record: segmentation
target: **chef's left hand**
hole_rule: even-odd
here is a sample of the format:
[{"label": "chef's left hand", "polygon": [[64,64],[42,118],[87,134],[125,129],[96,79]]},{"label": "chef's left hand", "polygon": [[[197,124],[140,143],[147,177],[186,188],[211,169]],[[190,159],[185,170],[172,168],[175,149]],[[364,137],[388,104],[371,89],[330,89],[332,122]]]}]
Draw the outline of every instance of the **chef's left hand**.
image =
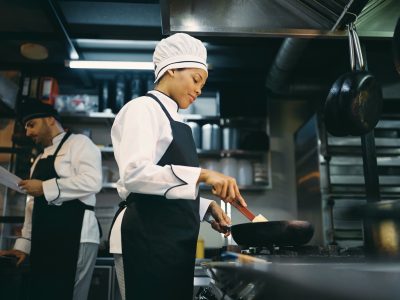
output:
[{"label": "chef's left hand", "polygon": [[231,220],[221,208],[215,201],[212,201],[208,208],[207,213],[211,214],[214,219],[211,223],[212,228],[217,231],[221,233],[224,233],[225,238],[226,237],[230,235],[230,230],[228,226],[231,224]]},{"label": "chef's left hand", "polygon": [[28,194],[35,197],[41,196],[45,193],[43,191],[42,180],[32,179],[30,180],[23,180],[18,183],[19,187]]}]

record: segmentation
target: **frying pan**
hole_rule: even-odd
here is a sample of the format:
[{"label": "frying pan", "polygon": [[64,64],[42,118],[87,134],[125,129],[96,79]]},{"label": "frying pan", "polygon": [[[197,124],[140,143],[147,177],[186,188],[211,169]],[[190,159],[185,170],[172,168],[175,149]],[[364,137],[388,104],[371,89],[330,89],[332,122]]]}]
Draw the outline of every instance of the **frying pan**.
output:
[{"label": "frying pan", "polygon": [[[295,246],[305,244],[312,238],[314,231],[312,224],[306,221],[293,220],[291,221],[278,221],[258,222],[239,224],[231,226],[226,230],[230,230],[233,238],[237,244],[245,246]],[[251,221],[255,220],[255,216],[249,209],[234,201],[230,203],[233,206],[247,218]],[[212,223],[210,220],[206,220],[210,223]]]},{"label": "frying pan", "polygon": [[[351,61],[351,66],[352,72],[344,74],[337,79],[333,85],[327,97],[324,108],[325,122],[327,131],[335,136],[344,136],[348,135],[359,136],[367,133],[375,127],[379,120],[382,107],[382,93],[380,85],[372,74],[365,70],[365,67],[359,40],[353,24],[348,25],[349,44]],[[356,62],[355,57],[357,57],[360,70],[356,70]]]},{"label": "frying pan", "polygon": [[400,17],[397,22],[397,24],[394,31],[393,40],[393,53],[395,66],[398,73],[400,74]]},{"label": "frying pan", "polygon": [[306,221],[291,220],[289,221],[274,221],[238,224],[231,226],[231,233],[234,240],[237,244],[247,246],[269,246],[273,245],[278,246],[295,246],[305,244],[312,238],[314,231],[313,225]]}]

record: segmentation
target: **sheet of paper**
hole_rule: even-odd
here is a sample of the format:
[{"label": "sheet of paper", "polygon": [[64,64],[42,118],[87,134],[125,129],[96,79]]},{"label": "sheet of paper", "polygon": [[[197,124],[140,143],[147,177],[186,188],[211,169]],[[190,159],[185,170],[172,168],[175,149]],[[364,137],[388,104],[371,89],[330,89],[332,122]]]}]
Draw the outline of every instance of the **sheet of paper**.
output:
[{"label": "sheet of paper", "polygon": [[0,166],[0,184],[4,185],[12,189],[21,193],[25,193],[19,188],[18,184],[22,179],[10,172],[4,168]]}]

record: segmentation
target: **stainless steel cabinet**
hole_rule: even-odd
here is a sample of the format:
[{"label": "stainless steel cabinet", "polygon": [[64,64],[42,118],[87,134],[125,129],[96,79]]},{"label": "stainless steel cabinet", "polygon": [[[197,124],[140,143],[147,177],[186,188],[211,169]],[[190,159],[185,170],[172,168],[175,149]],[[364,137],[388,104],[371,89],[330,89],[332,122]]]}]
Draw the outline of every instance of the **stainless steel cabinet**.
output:
[{"label": "stainless steel cabinet", "polygon": [[[318,244],[338,243],[343,246],[362,246],[362,222],[348,213],[351,208],[366,203],[365,185],[360,137],[334,137],[326,133],[324,125],[318,116],[314,115],[295,133],[297,190],[299,217],[312,221],[316,229],[315,235],[312,242]],[[398,199],[400,194],[400,122],[394,118],[381,120],[374,131],[378,169],[379,185],[382,200]]]}]

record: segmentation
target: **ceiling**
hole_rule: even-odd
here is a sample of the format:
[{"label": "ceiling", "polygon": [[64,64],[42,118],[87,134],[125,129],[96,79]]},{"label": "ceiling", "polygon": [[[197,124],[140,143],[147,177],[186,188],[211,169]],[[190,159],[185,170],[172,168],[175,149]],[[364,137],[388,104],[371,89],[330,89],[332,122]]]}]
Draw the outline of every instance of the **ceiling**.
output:
[{"label": "ceiling", "polygon": [[[93,60],[122,60],[151,61],[155,43],[166,35],[162,34],[176,31],[169,25],[177,23],[172,19],[177,16],[169,5],[176,7],[177,1],[100,1],[84,0],[80,1],[42,0],[0,0],[0,70],[17,69],[27,73],[54,75],[70,79],[69,84],[74,87],[82,84],[87,87],[94,87],[97,80],[115,76],[116,71],[87,71],[65,69],[64,62],[76,51],[80,59]],[[234,86],[239,82],[246,88],[251,88],[256,85],[265,86],[265,79],[278,53],[283,41],[289,34],[282,33],[249,35],[239,33],[241,28],[236,28],[237,32],[224,33],[213,29],[213,33],[197,31],[191,33],[207,43],[211,68],[209,80],[211,86],[217,86],[221,83]],[[307,77],[313,80],[331,82],[337,76],[348,69],[348,55],[347,42],[341,30],[333,34],[326,33],[321,36],[309,36],[310,40],[297,61],[292,76],[294,81]],[[364,17],[359,24],[369,24],[374,27],[368,29],[369,35],[362,39],[367,45],[369,65],[375,67],[385,80],[392,81],[395,76],[394,70],[387,71],[391,63],[391,55],[390,28],[393,22],[393,3],[400,3],[398,0],[370,0]],[[48,49],[48,58],[41,61],[30,60],[21,55],[20,49],[21,45],[28,42],[41,44]],[[199,12],[205,13],[204,3],[224,2],[226,6],[229,1],[202,0],[190,3],[203,3]],[[258,2],[254,0],[229,0],[233,3],[240,4]],[[335,0],[344,7],[350,0]],[[190,31],[180,26],[179,31]],[[194,17],[197,10],[191,9]],[[278,2],[270,0],[264,3]],[[316,2],[330,2],[321,0]]]}]

